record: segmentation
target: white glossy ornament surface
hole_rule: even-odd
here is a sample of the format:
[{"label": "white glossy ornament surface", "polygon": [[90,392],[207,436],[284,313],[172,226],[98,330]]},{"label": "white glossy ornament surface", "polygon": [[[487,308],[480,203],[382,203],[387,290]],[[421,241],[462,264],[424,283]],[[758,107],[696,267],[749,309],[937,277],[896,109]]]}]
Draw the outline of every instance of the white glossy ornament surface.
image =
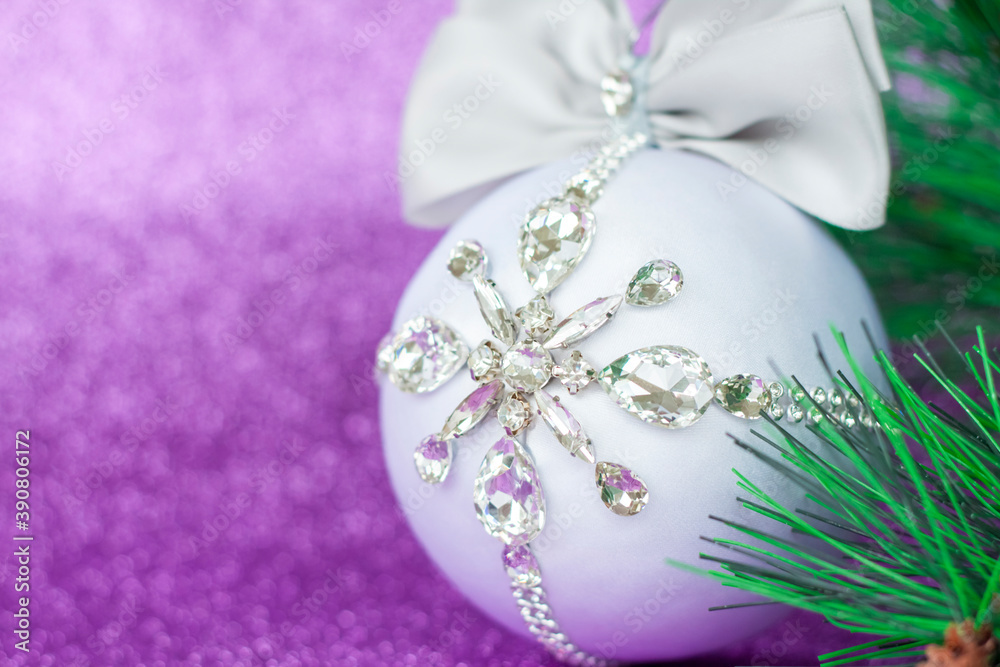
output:
[{"label": "white glossy ornament surface", "polygon": [[[575,347],[598,370],[629,351],[655,345],[682,345],[703,356],[718,379],[745,372],[776,380],[769,360],[810,387],[829,383],[816,357],[812,336],[818,333],[833,367],[846,368],[829,331],[830,321],[842,328],[864,366],[872,370],[860,321],[866,320],[882,341],[880,319],[860,275],[823,227],[751,181],[723,200],[717,183],[729,183],[731,170],[709,159],[688,153],[645,150],[626,163],[593,207],[600,228],[587,255],[568,279],[547,297],[558,320],[597,297],[623,293],[637,270],[652,259],[668,258],[684,270],[684,290],[666,305],[644,309],[623,305],[610,323]],[[715,404],[692,427],[670,430],[643,422],[619,408],[598,385],[571,396],[556,380],[547,386],[585,428],[600,461],[612,461],[630,468],[648,487],[649,503],[637,516],[617,517],[602,504],[594,479],[594,467],[571,457],[541,420],[522,434],[534,461],[546,499],[547,525],[532,545],[555,616],[572,641],[601,656],[612,650],[618,661],[684,659],[759,632],[784,613],[774,606],[708,613],[708,607],[753,599],[716,582],[667,568],[665,557],[702,565],[698,553],[712,550],[699,535],[731,536],[708,518],[709,513],[753,523],[756,519],[739,507],[734,466],[771,492],[792,502],[797,495],[788,483],[733,445],[726,432],[745,437],[763,422],[738,419]],[[429,488],[414,471],[412,450],[427,434],[439,431],[446,417],[476,385],[464,371],[433,392],[411,396],[382,381],[382,427],[389,474],[402,509],[421,543],[446,576],[479,607],[518,634],[527,634],[510,594],[509,578],[501,562],[502,544],[484,532],[472,504],[473,482],[487,449],[504,434],[492,416],[457,441],[448,480]],[[451,248],[461,239],[477,239],[490,255],[490,273],[513,311],[534,297],[517,261],[518,224],[532,203],[546,198],[545,183],[564,183],[576,167],[568,160],[515,178],[483,201],[449,230],[415,276],[398,307],[395,327],[421,311],[450,323],[471,346],[490,336],[469,286],[454,280],[445,268]],[[657,610],[639,623],[633,610],[648,603]],[[593,549],[595,544],[616,544],[612,553]],[[557,362],[569,357],[567,350],[554,352]],[[446,304],[430,313],[430,304]]]}]

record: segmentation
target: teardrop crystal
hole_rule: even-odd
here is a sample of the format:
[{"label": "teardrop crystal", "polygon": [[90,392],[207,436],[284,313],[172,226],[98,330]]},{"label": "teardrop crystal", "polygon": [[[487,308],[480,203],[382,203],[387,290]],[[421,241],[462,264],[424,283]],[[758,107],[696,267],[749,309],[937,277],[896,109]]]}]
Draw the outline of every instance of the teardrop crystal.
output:
[{"label": "teardrop crystal", "polygon": [[503,437],[488,450],[481,465],[474,484],[474,502],[478,517],[488,534],[508,545],[523,545],[535,538],[544,527],[545,509],[544,500],[533,461],[522,445],[512,438]]},{"label": "teardrop crystal", "polygon": [[505,546],[503,552],[503,560],[506,571],[515,584],[529,588],[541,585],[541,578],[539,566],[535,557],[527,544],[518,546]]},{"label": "teardrop crystal", "polygon": [[614,361],[599,373],[598,380],[607,393],[624,409],[646,422],[670,428],[680,428],[688,426],[700,419],[714,398],[714,384],[711,372],[706,362],[693,351],[677,346],[653,346],[631,352]]},{"label": "teardrop crystal", "polygon": [[641,267],[634,276],[628,286],[626,299],[629,304],[639,306],[655,306],[666,302],[677,296],[683,287],[683,276],[678,266],[671,262],[664,260],[654,260]]},{"label": "teardrop crystal", "polygon": [[532,287],[538,293],[547,294],[564,280],[576,267],[589,249],[595,231],[596,219],[589,207],[579,199],[559,197],[546,201],[531,211],[521,230],[517,251],[521,268]]},{"label": "teardrop crystal", "polygon": [[717,384],[715,388],[715,398],[728,412],[745,419],[760,419],[771,405],[772,395],[763,379],[755,375],[747,374],[737,374],[725,379]]},{"label": "teardrop crystal", "polygon": [[464,240],[457,243],[451,250],[447,267],[450,273],[456,278],[465,282],[472,281],[475,275],[485,275],[487,270],[488,262],[484,248],[478,242],[471,240]]},{"label": "teardrop crystal", "polygon": [[603,502],[614,513],[621,516],[631,516],[637,514],[646,506],[649,498],[648,489],[642,480],[633,474],[631,470],[623,466],[607,462],[599,462],[596,467],[595,473],[596,481]]},{"label": "teardrop crystal", "polygon": [[497,289],[494,282],[480,275],[476,275],[473,279],[475,293],[481,314],[495,337],[506,345],[512,345],[516,338],[516,327],[506,303]]},{"label": "teardrop crystal", "polygon": [[417,447],[414,452],[414,459],[416,468],[422,480],[430,484],[439,484],[447,477],[453,457],[451,441],[443,438],[438,435],[431,435],[424,439]]},{"label": "teardrop crystal", "polygon": [[610,296],[597,299],[576,310],[555,326],[552,334],[544,344],[547,349],[552,349],[569,347],[590,336],[607,323],[614,316],[624,300],[621,296]]},{"label": "teardrop crystal", "polygon": [[559,401],[544,390],[539,390],[534,395],[540,414],[557,439],[574,457],[578,457],[590,464],[595,463],[596,459],[592,444],[580,424],[573,416]]},{"label": "teardrop crystal", "polygon": [[502,393],[503,383],[502,379],[497,379],[478,388],[465,398],[448,418],[441,432],[441,437],[445,439],[459,437],[465,434],[482,421],[496,403]]}]

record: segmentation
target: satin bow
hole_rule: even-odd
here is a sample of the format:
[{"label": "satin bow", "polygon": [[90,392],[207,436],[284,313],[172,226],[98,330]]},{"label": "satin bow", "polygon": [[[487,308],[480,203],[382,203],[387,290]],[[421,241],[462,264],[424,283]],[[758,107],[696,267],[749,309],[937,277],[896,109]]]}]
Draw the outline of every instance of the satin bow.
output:
[{"label": "satin bow", "polygon": [[[868,0],[672,0],[662,8],[652,29],[649,52],[630,72],[638,93],[630,124],[644,124],[660,147],[693,150],[733,166],[731,177],[716,184],[721,197],[740,187],[742,177],[750,177],[804,211],[843,228],[868,229],[882,225],[889,178],[889,159],[879,91],[890,88]],[[400,152],[399,179],[405,216],[415,223],[430,226],[448,225],[501,181],[522,171],[572,155],[607,138],[610,120],[601,102],[601,83],[608,73],[629,63],[630,36],[635,29],[623,0],[460,0],[457,12],[438,27],[414,80],[406,109]]]}]

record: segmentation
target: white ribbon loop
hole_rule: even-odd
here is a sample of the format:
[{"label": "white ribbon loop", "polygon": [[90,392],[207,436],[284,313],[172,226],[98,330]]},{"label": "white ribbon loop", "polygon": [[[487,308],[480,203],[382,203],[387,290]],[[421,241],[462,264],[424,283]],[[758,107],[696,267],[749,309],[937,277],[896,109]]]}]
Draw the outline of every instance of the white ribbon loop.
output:
[{"label": "white ribbon loop", "polygon": [[[889,159],[879,93],[889,87],[868,0],[768,0],[672,0],[661,10],[652,35],[642,102],[655,138],[661,146],[686,149],[709,155],[735,168],[731,179],[716,185],[722,198],[734,193],[748,176],[803,210],[842,228],[869,229],[882,225],[889,178]],[[619,64],[634,26],[621,0],[461,0],[458,12],[440,25],[415,78],[405,116],[400,155],[400,180],[405,216],[415,223],[434,227],[449,224],[504,179],[525,170],[569,156],[606,135],[609,124],[600,100],[600,81]]]}]

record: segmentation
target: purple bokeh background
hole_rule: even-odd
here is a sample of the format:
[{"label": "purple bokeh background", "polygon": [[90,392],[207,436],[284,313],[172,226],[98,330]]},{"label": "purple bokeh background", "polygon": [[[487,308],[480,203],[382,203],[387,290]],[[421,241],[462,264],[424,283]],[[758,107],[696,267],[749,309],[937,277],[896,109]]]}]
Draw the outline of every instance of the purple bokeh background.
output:
[{"label": "purple bokeh background", "polygon": [[[401,292],[440,234],[405,227],[386,176],[394,171],[400,116],[411,76],[434,26],[450,9],[450,2],[180,0],[172,3],[51,0],[8,0],[2,9],[0,56],[0,251],[0,350],[3,362],[0,500],[3,547],[0,551],[0,597],[7,612],[15,607],[13,440],[18,429],[31,430],[31,654],[15,650],[10,613],[0,624],[0,657],[15,665],[552,665],[540,648],[495,626],[456,593],[422,553],[396,506],[381,459],[372,358]],[[854,639],[810,615],[797,614],[765,636],[693,665],[805,665]],[[344,53],[366,24],[374,35]]]}]

